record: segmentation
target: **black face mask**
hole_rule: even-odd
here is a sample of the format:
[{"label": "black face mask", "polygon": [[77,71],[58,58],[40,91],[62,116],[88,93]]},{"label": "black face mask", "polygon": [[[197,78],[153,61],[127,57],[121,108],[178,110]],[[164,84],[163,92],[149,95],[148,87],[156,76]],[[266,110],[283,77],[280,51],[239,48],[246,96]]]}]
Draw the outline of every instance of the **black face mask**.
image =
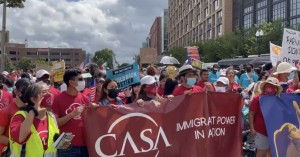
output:
[{"label": "black face mask", "polygon": [[248,72],[248,73],[252,71],[252,69],[250,68],[246,68],[246,72]]},{"label": "black face mask", "polygon": [[119,92],[119,90],[117,89],[109,89],[108,91],[108,95],[109,97],[114,99],[118,96]]}]

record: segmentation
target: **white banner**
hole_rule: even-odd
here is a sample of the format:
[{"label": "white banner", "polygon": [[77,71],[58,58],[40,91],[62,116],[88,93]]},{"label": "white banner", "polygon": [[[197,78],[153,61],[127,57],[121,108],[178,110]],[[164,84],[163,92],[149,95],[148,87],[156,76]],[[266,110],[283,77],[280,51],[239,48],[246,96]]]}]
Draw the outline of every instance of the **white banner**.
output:
[{"label": "white banner", "polygon": [[273,66],[275,67],[278,61],[280,61],[280,59],[282,52],[281,53],[282,48],[281,47],[274,44],[270,42],[270,61],[271,61]]},{"label": "white banner", "polygon": [[290,63],[292,66],[297,67],[300,59],[300,32],[295,30],[287,29],[285,27],[284,31],[282,43],[282,54],[280,57],[280,61]]}]

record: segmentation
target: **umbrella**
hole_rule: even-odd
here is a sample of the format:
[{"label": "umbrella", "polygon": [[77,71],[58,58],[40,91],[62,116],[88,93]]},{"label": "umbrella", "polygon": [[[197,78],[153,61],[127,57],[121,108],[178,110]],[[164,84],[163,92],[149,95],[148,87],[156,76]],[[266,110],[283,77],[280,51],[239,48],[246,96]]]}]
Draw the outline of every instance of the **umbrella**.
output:
[{"label": "umbrella", "polygon": [[165,56],[161,59],[160,63],[162,64],[169,65],[180,64],[178,60],[176,58],[169,56]]}]

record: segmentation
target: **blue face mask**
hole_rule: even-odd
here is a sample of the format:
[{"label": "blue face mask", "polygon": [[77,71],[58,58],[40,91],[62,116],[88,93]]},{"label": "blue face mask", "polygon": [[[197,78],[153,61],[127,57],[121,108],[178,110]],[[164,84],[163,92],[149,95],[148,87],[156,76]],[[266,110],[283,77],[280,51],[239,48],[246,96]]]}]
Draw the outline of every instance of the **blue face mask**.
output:
[{"label": "blue face mask", "polygon": [[291,72],[289,77],[288,80],[290,80],[294,79],[294,72]]},{"label": "blue face mask", "polygon": [[11,87],[12,88],[8,88],[6,89],[8,93],[12,93],[13,92],[13,88]]},{"label": "blue face mask", "polygon": [[196,81],[196,78],[187,78],[187,85],[191,87],[194,85],[195,85]]}]

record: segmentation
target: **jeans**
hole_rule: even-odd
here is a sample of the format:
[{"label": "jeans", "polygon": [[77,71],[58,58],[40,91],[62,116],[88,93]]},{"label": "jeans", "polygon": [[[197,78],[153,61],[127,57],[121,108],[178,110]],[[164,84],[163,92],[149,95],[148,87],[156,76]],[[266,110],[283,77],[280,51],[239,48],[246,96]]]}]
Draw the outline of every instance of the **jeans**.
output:
[{"label": "jeans", "polygon": [[80,147],[74,146],[70,146],[70,148],[63,150],[58,150],[58,157],[89,157],[88,151],[87,147]]}]

